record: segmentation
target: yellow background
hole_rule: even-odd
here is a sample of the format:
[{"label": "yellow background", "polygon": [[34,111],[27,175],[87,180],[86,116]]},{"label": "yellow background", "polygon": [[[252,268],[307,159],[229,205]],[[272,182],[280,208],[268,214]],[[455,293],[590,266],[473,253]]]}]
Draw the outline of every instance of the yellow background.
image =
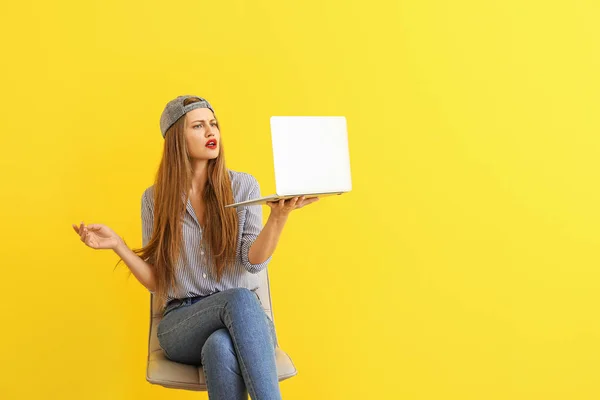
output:
[{"label": "yellow background", "polygon": [[4,3],[0,15],[1,58],[1,262],[0,397],[7,399],[207,399],[206,394],[168,390],[145,382],[149,295],[121,265],[114,271],[117,255],[84,247],[69,224],[79,222],[107,224],[137,248],[141,243],[140,196],[153,181],[163,147],[157,121],[166,101],[188,92],[209,98],[221,120],[229,167],[256,175],[266,195],[274,190],[269,128],[270,115],[346,115],[348,123],[354,191],[293,213],[270,267],[276,325],[282,347],[292,356],[300,375],[281,384],[284,399],[600,399],[599,183],[600,7],[597,1],[305,1],[299,2],[139,1],[51,2],[36,0]]}]

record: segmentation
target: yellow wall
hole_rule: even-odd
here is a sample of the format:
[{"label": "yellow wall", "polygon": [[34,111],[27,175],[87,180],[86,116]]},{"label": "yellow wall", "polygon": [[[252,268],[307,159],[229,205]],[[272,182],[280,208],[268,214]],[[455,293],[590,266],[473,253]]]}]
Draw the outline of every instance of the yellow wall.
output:
[{"label": "yellow wall", "polygon": [[596,1],[420,1],[184,2],[142,1],[50,2],[38,1],[3,4],[0,16],[1,54],[1,261],[0,397],[8,399],[188,399],[207,398],[206,394],[171,391],[144,382],[149,295],[121,265],[114,273],[115,254],[86,249],[69,226],[82,220],[108,224],[135,246],[141,245],[140,195],[152,182],[162,150],[158,119],[166,100],[190,92],[209,98],[222,122],[229,167],[256,175],[265,195],[274,190],[269,130],[270,115],[346,115],[348,122],[354,190],[348,195],[327,199],[293,214],[270,268],[276,321],[281,345],[294,359],[300,375],[281,384],[284,399],[596,399],[600,397],[599,189],[600,7]]}]

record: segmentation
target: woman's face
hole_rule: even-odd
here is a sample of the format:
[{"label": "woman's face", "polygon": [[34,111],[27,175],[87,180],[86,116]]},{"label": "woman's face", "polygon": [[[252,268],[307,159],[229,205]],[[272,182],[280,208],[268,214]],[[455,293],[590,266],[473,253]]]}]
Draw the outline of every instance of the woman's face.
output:
[{"label": "woman's face", "polygon": [[186,115],[185,127],[184,134],[190,158],[195,159],[206,160],[215,159],[219,155],[220,143],[220,134],[214,114],[209,108],[198,108],[188,112]]}]

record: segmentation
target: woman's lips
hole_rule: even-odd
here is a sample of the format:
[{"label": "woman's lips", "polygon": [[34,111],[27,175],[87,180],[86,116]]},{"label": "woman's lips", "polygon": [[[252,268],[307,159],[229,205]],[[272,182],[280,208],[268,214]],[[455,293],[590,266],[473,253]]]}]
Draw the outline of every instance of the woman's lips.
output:
[{"label": "woman's lips", "polygon": [[212,139],[207,142],[206,147],[210,149],[216,149],[217,145],[217,141],[213,139]]}]

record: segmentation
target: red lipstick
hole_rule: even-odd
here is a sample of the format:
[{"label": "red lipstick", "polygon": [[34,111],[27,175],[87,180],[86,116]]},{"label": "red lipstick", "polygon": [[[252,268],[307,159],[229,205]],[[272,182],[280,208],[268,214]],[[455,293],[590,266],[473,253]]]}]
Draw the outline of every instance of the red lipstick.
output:
[{"label": "red lipstick", "polygon": [[217,147],[217,143],[216,139],[211,139],[206,143],[206,147],[210,149],[216,149]]}]

